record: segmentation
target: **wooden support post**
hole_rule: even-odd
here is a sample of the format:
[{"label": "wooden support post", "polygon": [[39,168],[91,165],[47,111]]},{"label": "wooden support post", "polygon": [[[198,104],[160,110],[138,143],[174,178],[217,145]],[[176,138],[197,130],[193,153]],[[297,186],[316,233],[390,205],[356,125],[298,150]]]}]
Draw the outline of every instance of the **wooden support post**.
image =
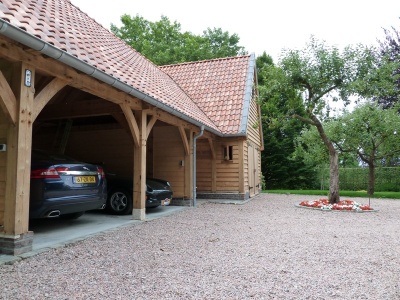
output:
[{"label": "wooden support post", "polygon": [[[13,70],[12,82],[11,87],[14,92],[18,108],[18,117],[15,125],[11,124],[8,126],[7,147],[6,172],[5,206],[4,219],[4,233],[0,237],[0,252],[14,255],[29,251],[32,249],[33,234],[28,231],[29,217],[30,172],[31,158],[32,132],[32,113],[34,94],[34,68],[24,63],[16,65]],[[26,86],[26,70],[30,70],[30,86]]]},{"label": "wooden support post", "polygon": [[137,122],[139,129],[139,144],[134,146],[134,179],[133,208],[132,217],[136,220],[145,220],[145,208],[146,186],[146,166],[147,132],[147,116],[146,112],[140,111],[135,113]]},{"label": "wooden support post", "polygon": [[[131,108],[125,103],[120,106],[127,120],[132,136],[134,144],[133,155],[133,204],[132,217],[136,220],[145,220],[145,214],[146,170],[146,158],[147,136],[147,113],[143,111],[137,111],[134,115]],[[153,121],[150,126],[155,125]]]}]

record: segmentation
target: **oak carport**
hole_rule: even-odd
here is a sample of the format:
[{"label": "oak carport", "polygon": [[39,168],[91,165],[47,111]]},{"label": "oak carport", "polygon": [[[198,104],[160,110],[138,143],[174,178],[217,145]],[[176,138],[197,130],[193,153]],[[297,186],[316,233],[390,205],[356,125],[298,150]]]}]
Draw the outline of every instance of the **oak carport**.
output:
[{"label": "oak carport", "polygon": [[[32,142],[42,143],[39,139],[40,133],[48,120],[72,120],[76,118],[85,118],[96,116],[111,115],[130,138],[133,151],[131,152],[132,164],[129,168],[133,174],[135,188],[133,218],[139,220],[145,219],[145,180],[147,173],[148,139],[156,124],[161,125],[158,130],[163,131],[167,129],[179,136],[181,140],[182,160],[186,166],[183,177],[175,180],[182,186],[175,191],[183,198],[190,198],[191,192],[193,135],[200,130],[197,127],[141,100],[137,96],[147,97],[139,92],[134,96],[122,91],[121,83],[108,84],[97,79],[98,75],[93,67],[92,75],[87,75],[88,70],[79,70],[79,60],[73,60],[75,68],[55,60],[39,52],[26,49],[4,37],[0,38],[0,144],[6,145],[5,151],[0,151],[0,253],[16,255],[31,250],[33,235],[28,229],[29,213],[30,158]],[[57,145],[58,149],[69,149],[68,140],[63,137]],[[73,103],[64,107],[60,103]],[[82,69],[89,67],[82,62]],[[37,129],[38,138],[34,137]],[[102,152],[97,147],[96,152]],[[77,95],[85,96],[80,99]],[[98,140],[103,139],[100,134]],[[62,106],[57,108],[57,104]]]}]

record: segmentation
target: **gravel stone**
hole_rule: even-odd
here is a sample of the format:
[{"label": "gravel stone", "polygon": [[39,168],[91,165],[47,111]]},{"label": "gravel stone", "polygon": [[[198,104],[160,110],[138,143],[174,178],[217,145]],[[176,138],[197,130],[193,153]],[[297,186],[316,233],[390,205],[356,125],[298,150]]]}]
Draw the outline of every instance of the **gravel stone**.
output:
[{"label": "gravel stone", "polygon": [[[371,199],[371,206],[379,211],[364,213],[322,211],[295,207],[300,201],[318,199],[318,196],[262,194],[243,205],[221,204],[200,201],[197,209],[189,209],[170,216],[100,234],[64,247],[50,250],[9,265],[0,265],[0,299],[197,299],[400,299],[400,200]],[[368,199],[351,198],[363,204],[368,204]]]}]

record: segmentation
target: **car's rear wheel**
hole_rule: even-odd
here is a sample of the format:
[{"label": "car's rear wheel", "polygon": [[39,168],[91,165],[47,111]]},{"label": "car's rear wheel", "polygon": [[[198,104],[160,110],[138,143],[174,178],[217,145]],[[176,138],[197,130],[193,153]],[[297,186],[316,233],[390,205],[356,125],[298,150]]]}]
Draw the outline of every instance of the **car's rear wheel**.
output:
[{"label": "car's rear wheel", "polygon": [[125,215],[131,213],[133,204],[132,202],[132,198],[130,194],[130,193],[123,189],[114,189],[109,195],[107,203],[107,209],[110,213],[118,215]]}]

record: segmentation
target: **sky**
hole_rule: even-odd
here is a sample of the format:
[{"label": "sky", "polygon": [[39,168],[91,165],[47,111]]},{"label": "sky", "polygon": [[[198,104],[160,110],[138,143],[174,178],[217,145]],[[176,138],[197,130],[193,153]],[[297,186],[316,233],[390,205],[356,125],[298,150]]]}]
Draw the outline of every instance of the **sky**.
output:
[{"label": "sky", "polygon": [[98,0],[71,0],[71,2],[106,28],[110,29],[110,24],[121,26],[120,17],[125,14],[134,17],[138,15],[149,21],[154,22],[160,20],[161,16],[166,16],[172,22],[176,21],[181,24],[182,31],[188,31],[200,36],[207,28],[219,28],[232,34],[236,34],[240,37],[239,45],[245,47],[246,51],[260,55],[265,51],[277,61],[283,49],[300,49],[304,48],[312,35],[328,44],[337,46],[341,49],[346,46],[360,43],[366,45],[377,45],[377,39],[384,40],[383,28],[390,29],[392,26],[400,30],[400,0],[338,0],[334,1],[324,0],[248,0],[242,1],[230,0],[204,0],[200,1],[176,0],[114,0],[110,1]]}]

